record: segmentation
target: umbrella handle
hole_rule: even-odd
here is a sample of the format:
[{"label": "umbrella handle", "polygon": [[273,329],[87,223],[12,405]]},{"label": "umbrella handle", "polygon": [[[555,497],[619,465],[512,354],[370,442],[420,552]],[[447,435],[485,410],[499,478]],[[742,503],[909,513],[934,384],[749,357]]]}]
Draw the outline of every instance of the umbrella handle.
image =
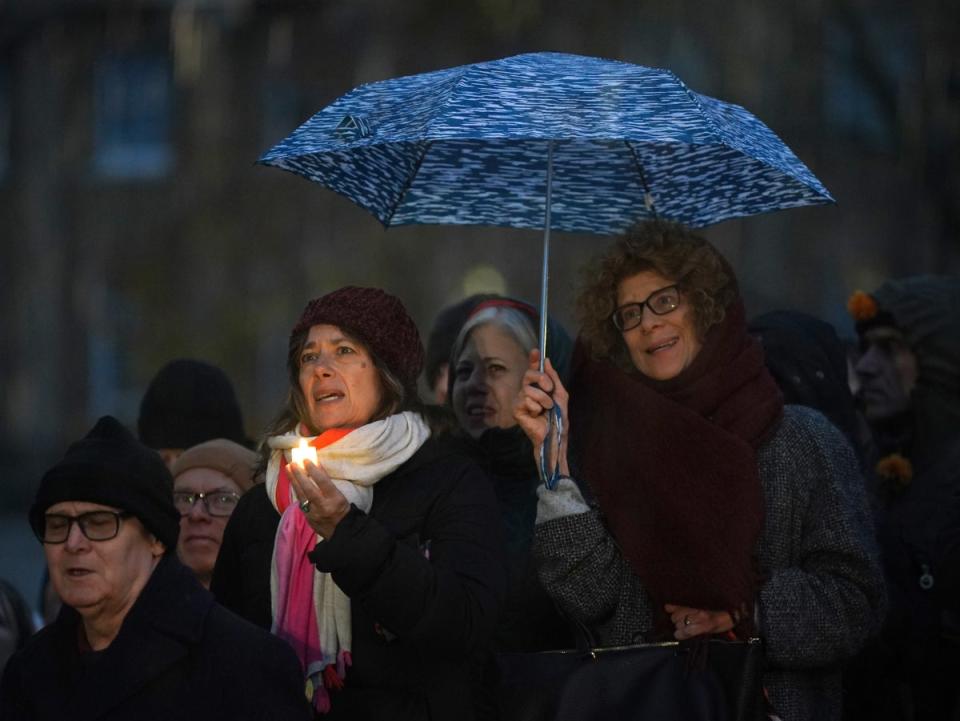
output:
[{"label": "umbrella handle", "polygon": [[[563,434],[563,415],[558,406],[554,405],[548,412],[547,418],[548,422],[547,433],[541,446],[539,457],[539,469],[540,477],[547,489],[552,491],[556,489],[559,479],[563,476],[560,472],[560,456]],[[547,447],[553,437],[556,432],[556,439],[557,455],[552,473],[548,473]]]}]

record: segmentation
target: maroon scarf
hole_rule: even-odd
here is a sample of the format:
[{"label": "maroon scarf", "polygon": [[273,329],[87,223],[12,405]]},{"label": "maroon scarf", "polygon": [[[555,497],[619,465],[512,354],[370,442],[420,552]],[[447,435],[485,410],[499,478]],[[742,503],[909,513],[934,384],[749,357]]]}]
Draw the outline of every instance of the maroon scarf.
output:
[{"label": "maroon scarf", "polygon": [[580,341],[575,351],[570,392],[573,453],[626,560],[651,596],[658,635],[671,637],[673,628],[663,608],[665,602],[711,610],[751,609],[760,582],[754,557],[763,522],[764,506],[755,452],[782,413],[783,401],[778,387],[764,366],[761,346],[747,334],[742,302],[736,301],[727,310],[725,320],[711,328],[693,364],[669,381],[656,381],[636,373],[628,374],[603,361],[595,361]]}]

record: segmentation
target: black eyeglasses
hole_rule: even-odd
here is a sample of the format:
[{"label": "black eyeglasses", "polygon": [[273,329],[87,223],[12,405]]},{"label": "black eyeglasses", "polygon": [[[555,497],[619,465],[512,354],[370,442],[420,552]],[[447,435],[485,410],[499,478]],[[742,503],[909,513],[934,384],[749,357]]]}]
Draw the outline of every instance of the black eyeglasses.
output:
[{"label": "black eyeglasses", "polygon": [[660,316],[668,314],[677,308],[680,303],[680,290],[678,285],[673,285],[653,291],[644,301],[625,304],[616,309],[612,316],[612,322],[620,332],[626,332],[640,325],[642,321],[644,308],[649,308],[652,313]]},{"label": "black eyeglasses", "polygon": [[92,511],[74,516],[63,514],[44,514],[44,525],[39,535],[39,540],[45,544],[58,544],[66,542],[72,525],[76,523],[85,537],[91,541],[104,541],[113,539],[118,535],[121,520],[132,515],[128,512],[102,511]]},{"label": "black eyeglasses", "polygon": [[188,515],[197,501],[202,501],[204,507],[209,515],[217,517],[223,517],[231,515],[240,497],[237,493],[226,491],[212,491],[207,493],[199,492],[174,492],[173,497],[174,504],[178,512],[182,515]]}]

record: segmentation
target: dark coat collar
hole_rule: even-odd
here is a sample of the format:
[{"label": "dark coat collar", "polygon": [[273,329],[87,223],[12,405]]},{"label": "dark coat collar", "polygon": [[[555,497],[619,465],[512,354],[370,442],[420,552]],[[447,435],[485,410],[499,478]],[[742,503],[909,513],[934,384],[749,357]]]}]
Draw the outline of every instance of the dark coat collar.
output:
[{"label": "dark coat collar", "polygon": [[454,437],[447,433],[433,435],[425,441],[419,449],[390,475],[398,477],[420,472],[429,465],[450,457],[462,456],[465,452],[462,444]]},{"label": "dark coat collar", "polygon": [[99,718],[142,690],[169,668],[182,660],[202,637],[204,622],[213,602],[213,597],[173,555],[169,554],[161,560],[125,619],[119,633],[109,647],[92,657],[78,652],[79,613],[65,606],[49,631],[41,652],[33,655],[34,669],[27,670],[26,677],[51,679],[59,691],[50,695],[57,706],[62,705],[63,718],[86,719]]}]

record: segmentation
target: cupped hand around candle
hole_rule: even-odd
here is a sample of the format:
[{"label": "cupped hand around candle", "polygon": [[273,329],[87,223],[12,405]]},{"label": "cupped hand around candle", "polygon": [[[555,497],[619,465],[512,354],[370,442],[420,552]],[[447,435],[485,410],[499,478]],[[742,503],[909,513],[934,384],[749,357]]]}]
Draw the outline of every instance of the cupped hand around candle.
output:
[{"label": "cupped hand around candle", "polygon": [[310,501],[309,508],[306,515],[309,525],[324,539],[331,538],[337,526],[350,510],[350,504],[333,482],[322,466],[305,459],[302,465],[294,463],[287,464],[287,471],[299,501]]}]

